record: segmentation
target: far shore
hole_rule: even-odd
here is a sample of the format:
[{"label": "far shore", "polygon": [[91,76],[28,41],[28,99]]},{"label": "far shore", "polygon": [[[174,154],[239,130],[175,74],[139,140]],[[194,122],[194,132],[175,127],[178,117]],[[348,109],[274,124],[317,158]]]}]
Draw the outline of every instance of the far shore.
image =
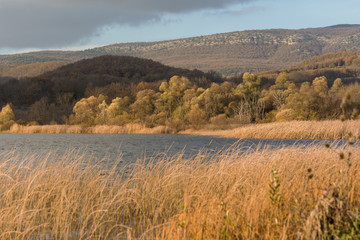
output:
[{"label": "far shore", "polygon": [[214,135],[223,137],[244,139],[248,138],[257,139],[351,139],[355,140],[360,138],[360,120],[348,120],[344,121],[336,120],[326,120],[322,121],[301,121],[279,122],[255,124],[251,124],[232,129],[224,130],[191,130],[191,129],[181,132],[186,134],[205,135]]},{"label": "far shore", "polygon": [[127,124],[123,126],[100,125],[96,126],[66,125],[40,125],[26,126],[15,124],[8,130],[2,131],[2,133],[24,133],[35,134],[33,133],[45,134],[49,133],[56,134],[64,133],[73,134],[167,134],[171,133],[199,135],[210,135],[229,138],[235,138],[244,139],[248,138],[259,139],[360,139],[360,120],[349,120],[345,121],[335,120],[326,120],[324,121],[299,121],[281,122],[254,124],[245,125],[241,127],[231,128],[233,129],[217,130],[214,126],[210,129],[205,126],[204,129],[194,130],[196,129],[188,129],[183,131],[177,132],[166,126],[159,126],[152,128],[148,128],[140,124]]}]

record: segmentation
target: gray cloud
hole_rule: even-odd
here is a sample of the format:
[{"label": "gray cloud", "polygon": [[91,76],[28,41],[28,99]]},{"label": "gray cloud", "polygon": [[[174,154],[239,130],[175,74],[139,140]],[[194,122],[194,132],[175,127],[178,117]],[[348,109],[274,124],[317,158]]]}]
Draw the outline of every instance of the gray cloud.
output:
[{"label": "gray cloud", "polygon": [[257,12],[264,11],[265,9],[264,7],[256,6],[249,6],[251,7],[246,7],[240,10],[222,10],[215,13],[215,15],[232,15],[236,16],[243,15],[252,14]]},{"label": "gray cloud", "polygon": [[164,14],[169,13],[185,13],[199,10],[210,9],[223,9],[231,4],[248,2],[254,0],[57,0],[0,0],[0,30],[1,34],[0,43],[0,48],[23,48],[60,47],[76,43],[82,39],[90,37],[97,33],[102,28],[113,24],[126,25],[137,25],[151,21],[159,21]]}]

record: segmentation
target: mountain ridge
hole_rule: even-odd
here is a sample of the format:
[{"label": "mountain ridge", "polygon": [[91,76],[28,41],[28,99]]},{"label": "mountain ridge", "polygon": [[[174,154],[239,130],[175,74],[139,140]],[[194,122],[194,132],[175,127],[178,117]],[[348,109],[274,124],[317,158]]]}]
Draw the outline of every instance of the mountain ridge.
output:
[{"label": "mountain ridge", "polygon": [[0,64],[19,64],[39,62],[56,61],[74,62],[83,59],[104,55],[131,56],[151,59],[170,66],[191,69],[198,69],[204,71],[215,70],[226,75],[246,71],[258,71],[295,65],[306,59],[326,53],[341,50],[360,50],[360,24],[340,24],[331,26],[319,28],[251,30],[229,32],[188,38],[151,42],[120,43],[79,51],[44,51],[0,56]]}]

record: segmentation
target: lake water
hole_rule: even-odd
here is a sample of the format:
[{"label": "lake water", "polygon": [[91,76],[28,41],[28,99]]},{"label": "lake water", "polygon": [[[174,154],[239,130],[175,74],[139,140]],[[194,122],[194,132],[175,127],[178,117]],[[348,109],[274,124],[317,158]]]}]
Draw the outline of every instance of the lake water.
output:
[{"label": "lake water", "polygon": [[[110,135],[108,134],[0,134],[0,152],[5,152],[15,150],[17,154],[45,154],[51,152],[55,152],[58,157],[69,151],[76,151],[77,153],[92,156],[96,159],[101,159],[105,157],[111,159],[115,159],[120,156],[124,162],[133,162],[140,158],[147,158],[156,156],[171,155],[182,153],[187,157],[195,156],[199,151],[216,152],[221,150],[225,150],[233,146],[239,147],[245,150],[267,147],[273,148],[287,146],[306,146],[312,144],[323,144],[331,141],[321,140],[270,140],[248,139],[221,138],[213,136],[199,136],[191,135],[137,134]],[[343,141],[337,141],[338,144],[346,143]]]}]

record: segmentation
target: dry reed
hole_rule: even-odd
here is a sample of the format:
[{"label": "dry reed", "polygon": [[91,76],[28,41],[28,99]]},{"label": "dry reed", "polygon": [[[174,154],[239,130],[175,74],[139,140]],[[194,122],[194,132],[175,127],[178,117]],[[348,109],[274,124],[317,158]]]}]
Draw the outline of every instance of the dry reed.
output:
[{"label": "dry reed", "polygon": [[32,134],[35,133],[39,133],[43,134],[50,133],[56,134],[63,133],[77,134],[81,133],[92,134],[129,134],[133,133],[152,134],[169,133],[170,129],[164,126],[160,126],[152,128],[147,128],[143,125],[139,124],[127,124],[123,126],[105,125],[91,126],[69,125],[40,125],[26,126],[15,124],[10,127],[10,129],[3,132],[10,133],[28,133]]},{"label": "dry reed", "polygon": [[[50,153],[47,157],[34,155],[22,157],[14,152],[1,155],[0,164],[0,239],[305,239],[311,213],[328,191],[336,186],[341,197],[348,199],[349,209],[357,210],[360,205],[360,174],[359,149],[355,147],[351,150],[354,155],[348,172],[346,161],[340,159],[336,151],[320,146],[312,146],[307,148],[288,148],[273,150],[268,149],[244,153],[237,149],[211,155],[203,152],[191,159],[183,159],[182,155],[153,159],[148,162],[140,161],[127,167],[119,167],[117,161],[106,159],[98,163],[70,152],[57,161]],[[277,188],[277,202],[272,201],[269,195],[269,184],[273,184],[274,177],[280,183]],[[347,181],[345,174],[349,174],[350,186]]]},{"label": "dry reed", "polygon": [[[243,139],[247,138],[268,139],[347,139],[350,132],[354,138],[360,138],[360,120],[350,120],[346,121],[334,120],[327,120],[325,121],[302,121],[280,122],[257,124],[252,124],[229,130],[188,130],[179,132],[183,134],[210,135],[214,135],[226,137]],[[133,133],[146,134],[152,134],[175,133],[172,129],[166,126],[159,126],[152,128],[147,128],[143,125],[139,124],[127,124],[123,126],[101,125],[88,127],[77,125],[46,125],[24,126],[15,124],[5,133],[78,133],[101,134],[129,134]]]},{"label": "dry reed", "polygon": [[211,131],[203,130],[196,131],[192,130],[186,131],[184,133],[203,135],[214,135],[227,137],[244,139],[248,138],[265,139],[348,139],[350,132],[357,140],[360,136],[360,120],[349,120],[345,121],[335,120],[327,120],[325,121],[302,121],[280,122],[256,124],[245,125],[245,126],[230,130]]}]

